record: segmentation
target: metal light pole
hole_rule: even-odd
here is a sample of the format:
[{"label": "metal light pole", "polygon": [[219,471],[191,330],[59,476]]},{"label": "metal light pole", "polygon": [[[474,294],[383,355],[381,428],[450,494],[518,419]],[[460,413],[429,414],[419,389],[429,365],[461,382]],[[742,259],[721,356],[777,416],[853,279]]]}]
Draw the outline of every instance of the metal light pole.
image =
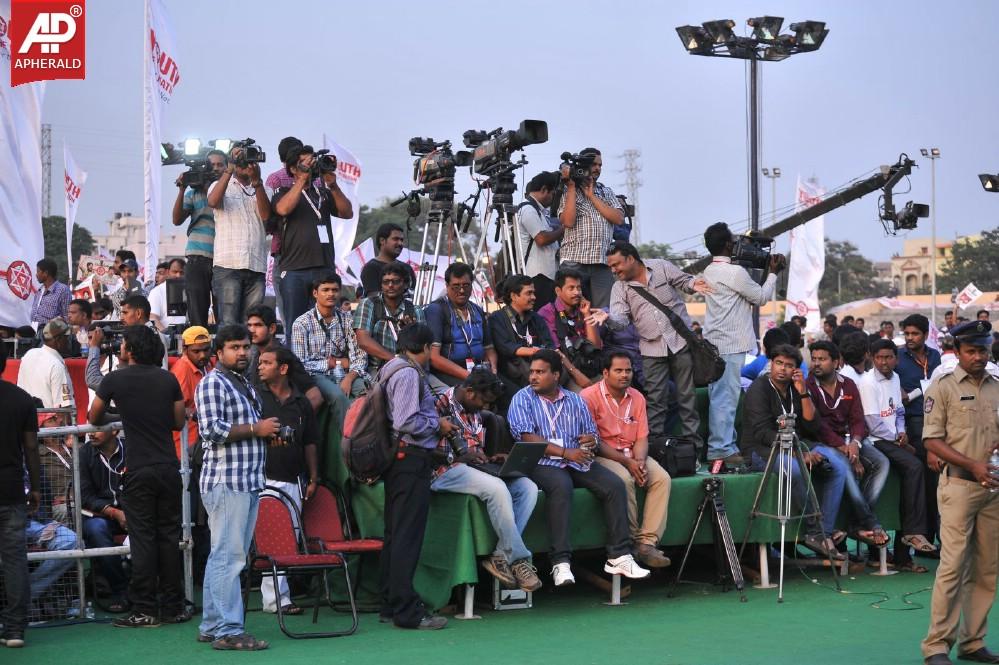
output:
[{"label": "metal light pole", "polygon": [[935,326],[937,323],[937,255],[938,251],[936,239],[936,214],[935,191],[935,168],[936,160],[940,158],[941,154],[939,148],[921,148],[920,152],[922,156],[927,157],[931,160],[931,204],[930,208],[931,216],[931,320]]},{"label": "metal light pole", "polygon": [[[776,184],[777,178],[781,177],[781,171],[780,167],[773,167],[771,168],[763,167],[762,172],[765,177],[769,178],[771,182],[772,198],[772,204],[771,225],[776,223]],[[772,299],[773,303],[773,315],[774,323],[776,326],[778,313],[777,298],[776,288]]]}]

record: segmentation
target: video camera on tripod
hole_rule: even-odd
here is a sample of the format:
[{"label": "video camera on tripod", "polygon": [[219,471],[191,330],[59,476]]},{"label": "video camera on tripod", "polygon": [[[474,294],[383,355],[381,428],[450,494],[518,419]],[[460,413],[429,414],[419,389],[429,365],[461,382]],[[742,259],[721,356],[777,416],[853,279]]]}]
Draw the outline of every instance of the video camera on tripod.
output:
[{"label": "video camera on tripod", "polygon": [[430,138],[415,137],[409,140],[409,150],[411,155],[418,156],[414,163],[414,183],[424,186],[422,190],[415,190],[392,204],[396,205],[409,198],[412,203],[414,195],[425,194],[430,201],[429,219],[443,220],[451,215],[454,205],[454,179],[457,166],[467,166],[471,164],[471,153],[464,151],[452,152],[450,141],[437,142]]},{"label": "video camera on tripod", "polygon": [[781,448],[790,448],[794,443],[796,435],[795,424],[796,426],[796,415],[792,413],[790,414],[784,414],[777,419],[778,429],[776,441]]},{"label": "video camera on tripod", "polygon": [[474,173],[487,177],[486,182],[482,185],[492,191],[494,206],[513,206],[513,195],[516,190],[516,186],[513,172],[527,163],[523,158],[516,163],[512,162],[512,153],[529,145],[544,143],[548,141],[548,129],[546,121],[534,120],[523,120],[517,130],[505,131],[500,127],[490,132],[482,130],[468,130],[463,133],[463,142],[465,146],[472,149],[472,164]]}]

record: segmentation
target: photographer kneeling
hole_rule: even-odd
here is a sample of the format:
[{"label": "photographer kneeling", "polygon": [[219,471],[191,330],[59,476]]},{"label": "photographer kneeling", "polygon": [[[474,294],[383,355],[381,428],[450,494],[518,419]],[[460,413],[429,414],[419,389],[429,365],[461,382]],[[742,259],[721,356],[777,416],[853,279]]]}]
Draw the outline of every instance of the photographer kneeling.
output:
[{"label": "photographer kneeling", "polygon": [[725,372],[718,380],[708,386],[709,399],[707,455],[708,462],[719,459],[734,465],[744,463],[739,451],[735,433],[735,419],[741,387],[740,375],[747,355],[757,349],[757,331],[753,329],[752,305],[761,306],[770,300],[774,292],[777,274],[784,268],[785,260],[781,254],[770,255],[769,272],[763,285],[756,283],[744,267],[734,264],[732,258],[736,240],[726,223],[717,223],[708,227],[704,234],[704,242],[712,257],[712,263],[704,270],[703,277],[713,285],[713,292],[705,294],[706,306],[704,337],[716,346],[725,364]]}]

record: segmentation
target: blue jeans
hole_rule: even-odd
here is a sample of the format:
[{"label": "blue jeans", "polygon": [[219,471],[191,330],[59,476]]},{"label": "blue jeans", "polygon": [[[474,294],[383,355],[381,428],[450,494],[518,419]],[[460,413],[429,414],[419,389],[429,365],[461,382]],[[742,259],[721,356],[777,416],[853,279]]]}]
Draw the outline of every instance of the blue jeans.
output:
[{"label": "blue jeans", "polygon": [[[830,454],[822,453],[832,466],[845,476],[844,494],[851,512],[849,530],[871,530],[881,527],[860,485],[846,456],[838,451],[826,448]],[[887,460],[879,453],[884,461],[884,465],[887,470]],[[869,446],[864,445],[862,452],[867,450]]]},{"label": "blue jeans", "polygon": [[[105,517],[83,517],[83,531],[85,544],[89,548],[115,547],[114,535],[123,533],[117,523]],[[120,596],[126,591],[128,580],[122,564],[122,559],[120,555],[96,558],[96,563],[100,572],[108,582],[113,595]]]},{"label": "blue jeans", "polygon": [[0,609],[0,617],[6,633],[23,632],[26,626],[30,595],[29,586],[29,569],[27,559],[27,546],[25,529],[27,518],[27,509],[23,501],[18,504],[10,505],[0,505],[0,573],[3,577],[6,594],[6,602]]},{"label": "blue jeans", "polygon": [[350,396],[345,395],[340,387],[339,383],[332,376],[321,375],[313,375],[317,387],[330,407],[335,423],[342,427],[346,413],[353,399],[363,394],[367,387],[363,379],[357,378],[352,383]]},{"label": "blue jeans", "polygon": [[[41,523],[29,518],[25,528],[25,536],[28,542],[40,548],[50,551],[68,550],[75,549],[78,544],[76,535],[73,531],[57,522]],[[31,572],[29,577],[31,597],[35,601],[67,571],[75,565],[75,561],[71,559],[50,559],[42,561],[40,565]]]},{"label": "blue jeans", "polygon": [[477,497],[485,503],[490,521],[498,540],[495,553],[502,554],[509,563],[530,557],[531,553],[524,544],[521,535],[536,505],[539,490],[536,484],[526,477],[509,480],[499,478],[464,464],[457,464],[432,481],[431,490],[437,492],[449,492],[467,494]]},{"label": "blue jeans", "polygon": [[259,497],[257,492],[238,492],[219,483],[202,494],[202,502],[207,512],[211,538],[211,550],[205,570],[203,606],[203,617],[199,630],[203,634],[219,637],[244,633],[244,611],[241,592],[240,575],[245,566],[256,523]]},{"label": "blue jeans", "polygon": [[864,438],[860,456],[865,472],[860,484],[861,489],[868,505],[873,511],[888,479],[890,468],[890,461],[886,455],[876,448],[872,438]]},{"label": "blue jeans", "polygon": [[741,370],[745,361],[745,352],[721,355],[725,363],[725,371],[721,378],[708,386],[709,403],[707,455],[708,460],[722,459],[740,452],[735,437],[735,420],[739,397],[741,393]]},{"label": "blue jeans", "polygon": [[[843,496],[846,477],[849,471],[848,467],[831,464],[813,466],[813,474],[821,481],[814,485],[822,516],[822,532],[827,536],[832,533]],[[802,474],[796,459],[792,458],[792,476],[791,491],[795,510],[799,510],[804,506],[807,512],[815,512],[815,506],[808,499],[806,480]],[[812,452],[817,452],[827,459],[837,456],[844,457],[839,453],[827,446],[817,445],[811,447]],[[752,456],[752,468],[756,471],[763,471],[767,462],[753,451]],[[809,535],[818,535],[818,522],[813,518],[808,518],[805,523]],[[776,473],[780,467],[777,459],[772,470]]]},{"label": "blue jeans", "polygon": [[281,271],[280,284],[281,300],[283,309],[282,316],[286,330],[290,331],[292,325],[296,319],[310,310],[315,304],[312,294],[313,281],[320,276],[333,271],[329,268],[313,268],[315,269],[292,270]]},{"label": "blue jeans", "polygon": [[232,324],[246,325],[245,311],[250,308],[262,303],[265,295],[265,274],[245,269],[233,269],[216,266],[213,269],[213,293],[216,308],[219,318],[219,325]]}]

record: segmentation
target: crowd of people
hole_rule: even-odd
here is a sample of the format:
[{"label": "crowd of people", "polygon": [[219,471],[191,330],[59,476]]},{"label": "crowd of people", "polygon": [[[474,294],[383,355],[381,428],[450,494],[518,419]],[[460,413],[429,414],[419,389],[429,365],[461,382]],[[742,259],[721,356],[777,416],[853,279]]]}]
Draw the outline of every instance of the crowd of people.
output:
[{"label": "crowd of people", "polygon": [[[468,494],[483,500],[498,543],[482,567],[505,587],[534,591],[545,584],[521,535],[543,490],[553,586],[574,584],[570,522],[573,488],[586,488],[599,500],[606,529],[604,572],[638,580],[671,563],[659,545],[668,520],[671,477],[650,454],[650,444],[675,436],[692,443],[713,471],[766,469],[783,418],[793,414],[807,469],[794,465],[793,498],[808,517],[802,543],[826,559],[843,560],[846,537],[868,544],[872,557],[891,540],[874,508],[893,467],[901,478],[900,528],[894,538],[892,564],[898,571],[927,572],[911,555],[940,557],[927,659],[954,645],[963,598],[965,623],[958,648],[965,654],[983,650],[984,618],[995,594],[997,479],[988,459],[996,440],[999,374],[987,360],[994,346],[987,311],[975,321],[958,322],[949,311],[940,353],[933,348],[927,317],[912,314],[900,323],[901,345],[888,324],[869,336],[860,322],[826,318],[824,337],[805,345],[800,318],[768,331],[759,349],[750,311],[771,299],[783,262],[775,257],[760,284],[731,259],[736,237],[721,223],[704,232],[712,263],[701,275],[690,275],[667,260],[643,258],[633,244],[613,238],[624,214],[612,190],[599,183],[599,151],[591,179],[580,184],[547,172],[532,179],[519,214],[529,274],[510,275],[496,288],[503,305],[489,312],[470,298],[476,275],[467,263],[449,265],[443,294],[423,307],[412,301],[413,269],[399,260],[404,230],[390,223],[377,230],[378,255],[364,267],[362,296],[344,308],[342,279],[332,268],[331,218],[351,213],[331,173],[314,179],[312,148],[288,138],[278,148],[286,168],[261,181],[260,168],[213,154],[216,183],[178,193],[174,223],[192,217],[187,257],[163,264],[164,280],[186,276],[187,313],[178,321],[168,307],[167,280],[148,289],[138,281],[135,256],[122,250],[114,262],[121,284],[96,302],[67,299],[49,262],[37,266],[41,289],[33,311],[43,344],[22,357],[17,389],[4,383],[0,477],[28,493],[0,490],[3,543],[7,587],[4,638],[9,647],[23,640],[23,610],[33,595],[12,582],[37,522],[28,518],[51,466],[38,460],[59,456],[59,439],[37,439],[36,406],[67,407],[75,401],[64,357],[86,356],[90,424],[121,420],[123,431],[94,434],[81,455],[86,546],[102,548],[127,532],[133,558],[129,577],[115,556],[96,562],[122,614],[115,627],[149,627],[193,618],[180,586],[181,429],[187,428],[198,511],[195,537],[204,592],[198,640],[223,650],[257,650],[269,646],[245,631],[240,579],[250,550],[260,493],[274,486],[300,509],[320,483],[318,410],[327,407],[335,429],[341,429],[350,404],[380,382],[399,451],[385,478],[381,619],[403,628],[440,629],[448,623],[425,606],[412,585],[433,491]],[[708,438],[702,441],[694,385],[693,337],[710,341],[724,362],[724,373],[709,386]],[[521,478],[503,478],[496,472],[513,442],[546,444],[541,461]],[[262,584],[264,610],[301,614],[283,578]],[[263,268],[268,250],[279,258],[278,310],[264,303]],[[684,296],[701,293],[708,304],[703,327],[691,320]],[[123,327],[108,340],[97,315],[118,319]],[[168,332],[177,328],[178,356],[170,363]],[[961,589],[965,566],[974,565],[973,590]],[[816,485],[819,506],[809,506],[808,477]],[[554,215],[548,211],[560,182],[565,186]],[[841,510],[847,517],[847,530],[835,529]]]}]

